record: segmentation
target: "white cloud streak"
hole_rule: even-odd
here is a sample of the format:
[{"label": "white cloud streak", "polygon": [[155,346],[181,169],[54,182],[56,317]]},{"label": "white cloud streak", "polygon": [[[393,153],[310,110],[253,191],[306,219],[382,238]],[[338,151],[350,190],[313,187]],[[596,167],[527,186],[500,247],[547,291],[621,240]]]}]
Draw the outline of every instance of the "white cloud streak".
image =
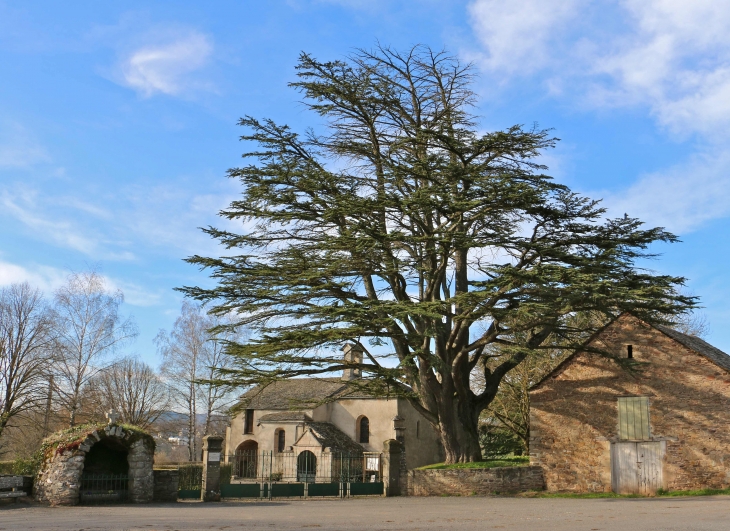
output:
[{"label": "white cloud streak", "polygon": [[172,38],[167,42],[142,46],[132,51],[121,61],[120,68],[123,83],[137,91],[146,98],[158,93],[176,96],[207,86],[191,75],[206,65],[213,51],[213,45],[208,37],[196,31],[188,31]]}]

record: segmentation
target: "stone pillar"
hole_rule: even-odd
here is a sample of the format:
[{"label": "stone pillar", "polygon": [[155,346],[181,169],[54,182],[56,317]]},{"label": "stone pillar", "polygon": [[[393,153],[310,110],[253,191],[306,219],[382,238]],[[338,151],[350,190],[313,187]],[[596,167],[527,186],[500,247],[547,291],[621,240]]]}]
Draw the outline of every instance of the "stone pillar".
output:
[{"label": "stone pillar", "polygon": [[220,474],[221,454],[223,442],[223,438],[219,436],[211,435],[203,437],[203,471],[201,497],[202,501],[220,501]]},{"label": "stone pillar", "polygon": [[400,473],[402,445],[397,440],[391,439],[384,442],[383,463],[382,471],[384,484],[384,496],[401,496]]},{"label": "stone pillar", "polygon": [[129,494],[131,503],[148,503],[153,500],[154,488],[153,462],[154,456],[154,450],[150,442],[146,439],[137,439],[130,447],[127,458],[129,466],[128,477],[129,475]]}]

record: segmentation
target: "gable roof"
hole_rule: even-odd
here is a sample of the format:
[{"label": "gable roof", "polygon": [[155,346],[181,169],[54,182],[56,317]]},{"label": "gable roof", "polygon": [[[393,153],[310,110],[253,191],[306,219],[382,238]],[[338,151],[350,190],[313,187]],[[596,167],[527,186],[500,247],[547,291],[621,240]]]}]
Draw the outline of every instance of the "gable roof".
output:
[{"label": "gable roof", "polygon": [[295,410],[310,409],[319,405],[334,395],[346,386],[346,382],[338,378],[292,378],[292,379],[276,381],[264,387],[258,386],[251,389],[241,396],[241,405],[249,409],[278,410]]},{"label": "gable roof", "polygon": [[334,451],[338,451],[352,453],[362,453],[365,449],[353,440],[334,425],[328,422],[306,422],[307,429],[295,444],[295,446],[306,436],[309,434],[324,448],[330,448]]},{"label": "gable roof", "polygon": [[702,355],[720,367],[730,371],[730,355],[711,345],[698,337],[688,335],[665,326],[657,325],[653,327],[684,346],[689,349]]},{"label": "gable roof", "polygon": [[596,331],[585,341],[581,347],[567,357],[552,370],[532,386],[528,391],[534,390],[569,363],[579,354],[584,352],[585,347],[595,340],[604,331],[625,316],[629,316],[661,332],[687,348],[705,357],[715,364],[724,369],[730,371],[730,355],[711,345],[703,340],[662,325],[655,325],[639,319],[628,312],[624,312],[614,319]]}]

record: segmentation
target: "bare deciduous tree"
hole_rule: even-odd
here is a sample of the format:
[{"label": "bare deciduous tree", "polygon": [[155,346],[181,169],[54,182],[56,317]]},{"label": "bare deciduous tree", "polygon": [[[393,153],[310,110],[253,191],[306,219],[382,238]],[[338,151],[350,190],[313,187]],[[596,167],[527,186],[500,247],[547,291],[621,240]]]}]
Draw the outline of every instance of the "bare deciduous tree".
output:
[{"label": "bare deciduous tree", "polygon": [[147,364],[133,357],[125,357],[99,373],[90,381],[85,397],[93,403],[96,416],[103,417],[104,413],[112,409],[119,413],[121,421],[127,423],[147,428],[153,423],[168,409],[170,401],[169,390],[156,372]]},{"label": "bare deciduous tree", "polygon": [[0,437],[12,418],[28,412],[39,405],[43,400],[47,379],[48,357],[52,334],[51,320],[48,309],[39,290],[26,283],[10,285],[0,291]]},{"label": "bare deciduous tree", "polygon": [[223,342],[230,339],[235,332],[223,332],[226,336],[218,336],[210,331],[220,323],[220,319],[205,314],[200,306],[188,300],[183,300],[180,316],[176,320],[170,333],[160,330],[156,339],[159,351],[163,357],[162,372],[168,379],[173,392],[173,397],[178,406],[186,410],[188,417],[188,451],[190,460],[195,460],[198,453],[196,434],[196,423],[200,402],[205,412],[204,436],[209,432],[212,415],[224,405],[229,395],[225,388],[204,383],[216,377],[216,371],[227,366],[229,359],[223,351]]},{"label": "bare deciduous tree", "polygon": [[120,346],[137,335],[137,329],[131,318],[125,319],[118,312],[124,298],[120,290],[113,291],[108,289],[102,276],[94,271],[70,274],[66,284],[55,293],[54,319],[56,342],[55,348],[57,357],[55,364],[58,396],[69,413],[69,425],[74,427],[80,403],[81,392],[85,385],[103,368],[109,357]]}]

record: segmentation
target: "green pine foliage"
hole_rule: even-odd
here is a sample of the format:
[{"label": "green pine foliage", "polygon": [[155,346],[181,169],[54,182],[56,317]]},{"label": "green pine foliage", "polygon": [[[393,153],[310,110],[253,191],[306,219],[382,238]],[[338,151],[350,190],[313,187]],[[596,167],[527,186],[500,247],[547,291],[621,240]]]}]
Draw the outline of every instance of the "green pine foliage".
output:
[{"label": "green pine foliage", "polygon": [[[483,132],[473,112],[472,69],[445,53],[418,46],[403,53],[387,48],[358,51],[341,61],[321,62],[303,53],[297,67],[299,80],[290,85],[304,97],[303,105],[324,128],[298,133],[269,119],[242,118],[247,163],[227,173],[242,184],[242,195],[220,214],[240,229],[203,229],[227,249],[222,257],[191,256],[187,261],[210,272],[215,286],[180,288],[187,296],[208,303],[213,314],[238,316],[231,327],[246,326],[252,331],[249,341],[228,343],[227,352],[237,360],[233,369],[219,371],[217,384],[239,386],[260,385],[289,377],[330,375],[347,367],[338,350],[346,341],[359,341],[368,347],[361,368],[365,377],[354,384],[373,394],[406,397],[439,431],[447,463],[481,460],[477,429],[480,413],[490,404],[504,375],[543,347],[573,349],[591,332],[590,325],[576,326],[569,316],[592,311],[611,318],[626,310],[653,322],[692,308],[695,299],[678,293],[683,278],[656,274],[637,267],[637,261],[651,256],[652,243],[676,241],[676,237],[660,228],[647,228],[630,216],[609,220],[598,202],[575,193],[551,179],[538,158],[558,142],[548,130],[515,126],[502,131]],[[500,345],[500,364],[487,364],[491,345]],[[476,393],[469,383],[474,372],[481,374],[483,385]]]}]

